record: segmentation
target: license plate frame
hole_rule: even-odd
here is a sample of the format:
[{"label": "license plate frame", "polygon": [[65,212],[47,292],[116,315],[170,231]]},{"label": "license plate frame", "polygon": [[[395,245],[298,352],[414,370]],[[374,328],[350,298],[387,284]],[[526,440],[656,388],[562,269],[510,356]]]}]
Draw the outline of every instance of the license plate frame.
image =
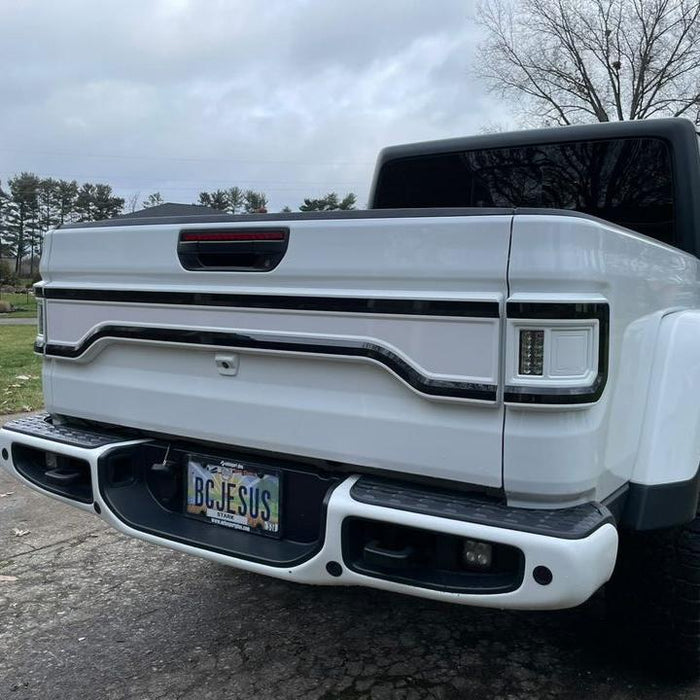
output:
[{"label": "license plate frame", "polygon": [[[278,539],[282,537],[282,490],[283,480],[280,470],[248,461],[193,452],[184,454],[185,475],[183,512],[185,516],[216,527],[233,529],[240,532]],[[213,484],[210,489],[206,484],[205,479]],[[256,516],[251,517],[255,506]],[[252,488],[256,490],[257,495],[253,494]],[[198,477],[202,483],[195,482]],[[266,512],[270,517],[265,519]]]}]

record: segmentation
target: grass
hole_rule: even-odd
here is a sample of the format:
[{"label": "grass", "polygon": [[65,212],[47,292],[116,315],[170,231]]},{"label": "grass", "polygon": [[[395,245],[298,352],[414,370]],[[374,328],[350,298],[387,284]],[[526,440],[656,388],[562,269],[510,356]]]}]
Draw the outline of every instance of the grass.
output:
[{"label": "grass", "polygon": [[40,409],[43,405],[43,399],[41,383],[41,359],[33,354],[33,345],[36,335],[36,328],[32,325],[0,325],[0,415]]},{"label": "grass", "polygon": [[6,301],[19,310],[9,313],[1,313],[0,318],[36,318],[36,299],[32,294],[26,293],[0,293],[0,301]]}]

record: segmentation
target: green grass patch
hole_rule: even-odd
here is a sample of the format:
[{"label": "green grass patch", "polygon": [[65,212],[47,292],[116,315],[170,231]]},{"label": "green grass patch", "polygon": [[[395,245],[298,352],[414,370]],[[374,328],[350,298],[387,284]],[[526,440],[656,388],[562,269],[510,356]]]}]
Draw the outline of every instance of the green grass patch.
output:
[{"label": "green grass patch", "polygon": [[31,325],[0,325],[0,415],[40,409],[44,406],[41,383],[41,358],[33,354],[33,345],[36,335],[36,328]]},{"label": "green grass patch", "polygon": [[37,304],[36,299],[32,294],[24,293],[0,293],[0,302],[9,302],[10,305],[19,310],[8,313],[0,313],[0,318],[35,318]]}]

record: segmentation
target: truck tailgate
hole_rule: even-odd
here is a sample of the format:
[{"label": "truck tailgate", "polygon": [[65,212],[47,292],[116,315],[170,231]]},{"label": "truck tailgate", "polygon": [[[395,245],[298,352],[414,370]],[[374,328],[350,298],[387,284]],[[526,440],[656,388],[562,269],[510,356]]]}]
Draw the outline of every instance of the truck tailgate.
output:
[{"label": "truck tailgate", "polygon": [[[60,229],[49,235],[42,264],[46,319],[44,383],[48,411],[192,439],[497,487],[502,485],[501,337],[511,216],[503,215],[416,217],[362,218],[273,221],[268,216],[255,223],[175,224]],[[285,232],[284,249],[271,269],[227,270],[205,263],[191,270],[178,248],[183,239],[219,240],[266,246],[276,230]]]}]

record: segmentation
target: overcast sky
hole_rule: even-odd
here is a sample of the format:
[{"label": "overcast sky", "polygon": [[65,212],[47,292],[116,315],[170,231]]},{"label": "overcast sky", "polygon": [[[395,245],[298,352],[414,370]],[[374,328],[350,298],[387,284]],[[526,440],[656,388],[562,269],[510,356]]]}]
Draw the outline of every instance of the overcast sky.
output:
[{"label": "overcast sky", "polygon": [[377,151],[385,145],[477,133],[488,123],[509,121],[501,106],[469,73],[479,34],[471,19],[474,4],[469,0],[122,0],[115,2],[88,0],[0,0],[0,181],[22,171],[60,178],[109,183],[123,197],[160,191],[166,201],[195,202],[198,192],[236,185],[268,192],[271,212],[289,204],[295,210],[305,196],[319,196],[329,191],[356,192],[364,207]]}]

